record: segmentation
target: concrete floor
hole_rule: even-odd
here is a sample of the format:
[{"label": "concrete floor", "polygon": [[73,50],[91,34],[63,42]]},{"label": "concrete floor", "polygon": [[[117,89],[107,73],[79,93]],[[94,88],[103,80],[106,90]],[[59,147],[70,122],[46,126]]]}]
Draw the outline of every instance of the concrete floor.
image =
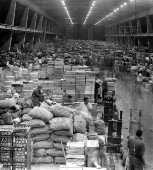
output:
[{"label": "concrete floor", "polygon": [[129,125],[130,111],[131,107],[134,111],[133,112],[133,116],[137,118],[138,116],[138,111],[141,110],[143,114],[142,121],[144,132],[144,138],[146,149],[145,158],[147,166],[146,169],[149,170],[153,170],[153,93],[149,90],[148,90],[142,85],[136,85],[135,83],[135,79],[130,76],[125,76],[124,74],[121,79],[117,81],[116,85],[117,103],[118,107],[119,105],[119,110],[123,110],[124,111],[123,118],[123,135],[125,139],[128,135],[129,130],[128,129]]}]

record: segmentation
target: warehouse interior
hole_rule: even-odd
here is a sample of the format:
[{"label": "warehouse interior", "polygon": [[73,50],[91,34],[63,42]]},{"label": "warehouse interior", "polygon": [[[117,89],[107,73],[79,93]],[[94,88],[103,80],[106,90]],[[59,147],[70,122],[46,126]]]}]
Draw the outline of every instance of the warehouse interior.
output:
[{"label": "warehouse interior", "polygon": [[0,170],[94,170],[98,169],[103,170],[153,170],[153,164],[153,74],[153,0],[0,0]]}]

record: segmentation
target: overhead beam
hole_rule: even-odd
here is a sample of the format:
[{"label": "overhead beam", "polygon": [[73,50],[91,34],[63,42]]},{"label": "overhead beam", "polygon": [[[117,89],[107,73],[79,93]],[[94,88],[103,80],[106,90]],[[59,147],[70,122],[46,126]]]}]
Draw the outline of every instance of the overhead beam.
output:
[{"label": "overhead beam", "polygon": [[36,5],[30,1],[28,0],[16,0],[14,1],[18,1],[18,2],[28,6],[29,8],[43,15],[44,16],[45,16],[50,20],[56,23],[57,21],[55,19],[48,15]]},{"label": "overhead beam", "polygon": [[151,9],[144,11],[132,16],[122,20],[118,22],[113,23],[115,24],[111,24],[108,26],[112,26],[118,24],[119,24],[130,21],[140,18],[145,17],[151,15],[153,15],[153,6]]}]

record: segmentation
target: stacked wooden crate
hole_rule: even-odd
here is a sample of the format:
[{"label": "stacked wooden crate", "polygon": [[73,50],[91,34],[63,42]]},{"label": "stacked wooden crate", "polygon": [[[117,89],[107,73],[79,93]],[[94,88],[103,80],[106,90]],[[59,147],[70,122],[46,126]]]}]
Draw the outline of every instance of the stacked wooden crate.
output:
[{"label": "stacked wooden crate", "polygon": [[53,99],[54,100],[58,103],[62,103],[63,97],[62,83],[61,80],[54,80],[53,91],[52,97]]},{"label": "stacked wooden crate", "polygon": [[43,65],[43,66],[39,72],[39,79],[48,79],[47,69],[47,65]]},{"label": "stacked wooden crate", "polygon": [[75,100],[75,97],[76,85],[75,72],[73,71],[67,71],[66,73],[65,71],[63,85],[63,90],[66,90],[66,93],[72,96],[72,100]]},{"label": "stacked wooden crate", "polygon": [[85,143],[83,142],[68,142],[67,145],[66,160],[66,166],[69,167],[85,167]]},{"label": "stacked wooden crate", "polygon": [[50,97],[57,102],[61,103],[62,101],[63,96],[63,92],[61,87],[62,87],[61,81],[59,80],[46,80],[44,81],[40,80],[39,83],[42,87],[44,92],[45,92],[48,97]]},{"label": "stacked wooden crate", "polygon": [[85,92],[85,96],[88,97],[90,102],[93,103],[94,103],[94,99],[95,87],[95,72],[88,71],[87,73],[86,71],[86,83]]},{"label": "stacked wooden crate", "polygon": [[5,77],[4,84],[7,86],[5,87],[9,89],[14,81],[15,81],[15,76],[11,75],[12,74],[7,74]]},{"label": "stacked wooden crate", "polygon": [[82,71],[77,71],[76,74],[76,100],[81,102],[82,101],[83,101],[85,93],[83,92],[85,92],[86,80],[86,72]]},{"label": "stacked wooden crate", "polygon": [[49,79],[50,80],[54,79],[54,75],[53,72],[54,74],[54,69],[55,63],[51,58],[48,62],[47,70],[47,74]]},{"label": "stacked wooden crate", "polygon": [[56,59],[55,61],[54,74],[55,79],[59,79],[63,78],[64,68],[64,60],[62,59]]}]

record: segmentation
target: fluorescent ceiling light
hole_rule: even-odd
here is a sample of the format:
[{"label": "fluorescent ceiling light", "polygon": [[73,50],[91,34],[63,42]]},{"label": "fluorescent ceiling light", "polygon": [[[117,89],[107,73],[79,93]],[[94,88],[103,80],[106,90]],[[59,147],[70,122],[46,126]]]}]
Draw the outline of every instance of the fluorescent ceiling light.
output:
[{"label": "fluorescent ceiling light", "polygon": [[87,14],[83,23],[83,25],[85,25],[88,19],[91,14],[93,9],[96,4],[96,0],[94,0],[91,5]]},{"label": "fluorescent ceiling light", "polygon": [[123,8],[124,7],[123,3],[121,6],[120,4],[120,8]]},{"label": "fluorescent ceiling light", "polygon": [[65,2],[64,0],[61,0],[61,3],[67,14],[68,18],[69,19],[71,24],[73,25],[74,24],[71,17]]},{"label": "fluorescent ceiling light", "polygon": [[127,4],[127,2],[124,2],[123,5],[126,6]]},{"label": "fluorescent ceiling light", "polygon": [[[114,11],[110,13],[96,23],[93,25],[98,25],[99,24],[107,18],[108,18],[115,14],[116,13],[122,8],[126,6],[127,6],[127,4],[129,3],[125,2],[124,3],[120,5],[121,6],[113,10]],[[131,2],[136,1],[134,0],[128,0]]]}]

